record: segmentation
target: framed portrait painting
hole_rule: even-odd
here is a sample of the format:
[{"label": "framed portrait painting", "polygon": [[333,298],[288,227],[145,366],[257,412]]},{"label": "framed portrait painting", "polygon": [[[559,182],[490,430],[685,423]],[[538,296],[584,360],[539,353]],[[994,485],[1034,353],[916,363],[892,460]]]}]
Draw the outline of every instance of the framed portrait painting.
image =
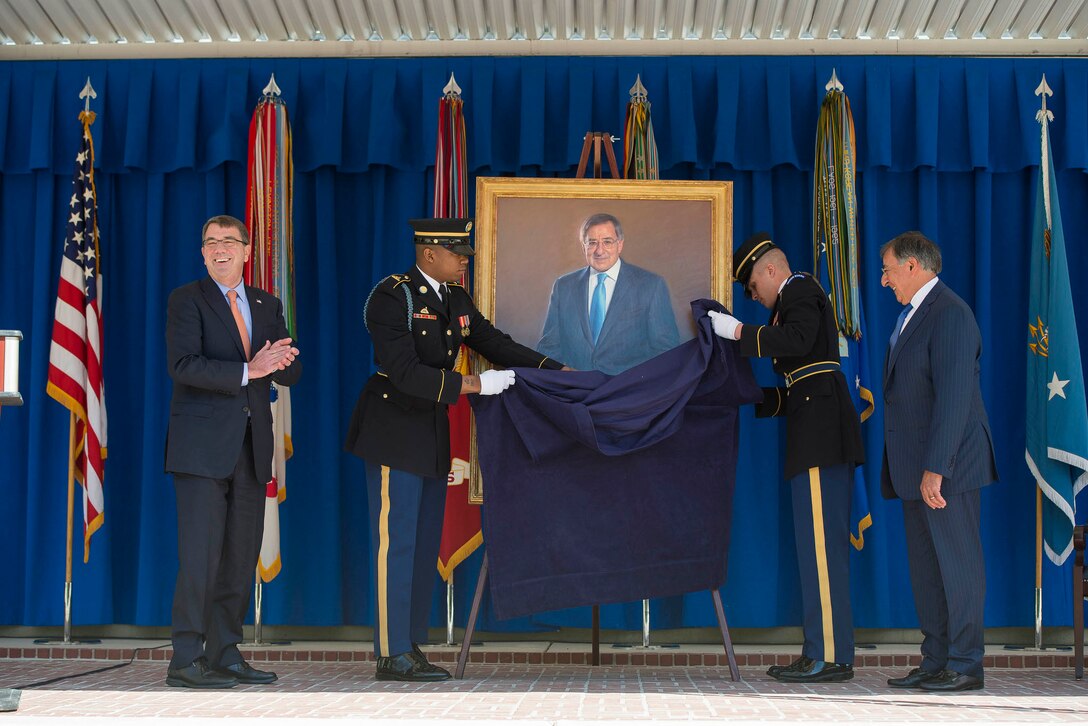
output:
[{"label": "framed portrait painting", "polygon": [[[477,191],[473,296],[480,311],[512,338],[576,369],[594,369],[614,374],[695,336],[690,301],[712,297],[731,309],[732,186],[731,182],[483,177],[477,179]],[[473,463],[469,495],[471,501],[482,502],[482,485],[475,459],[475,434],[473,430]]]}]

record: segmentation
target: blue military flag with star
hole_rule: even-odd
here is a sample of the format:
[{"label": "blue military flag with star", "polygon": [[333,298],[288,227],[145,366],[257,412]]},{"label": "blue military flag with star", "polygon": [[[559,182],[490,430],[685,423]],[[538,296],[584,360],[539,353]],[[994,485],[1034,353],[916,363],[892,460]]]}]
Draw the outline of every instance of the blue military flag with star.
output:
[{"label": "blue military flag with star", "polygon": [[1027,384],[1026,461],[1043,495],[1042,521],[1044,547],[1048,557],[1056,564],[1062,564],[1072,550],[1072,534],[1076,519],[1076,496],[1088,482],[1088,417],[1081,360],[1056,183],[1045,118],[1043,122],[1040,180],[1037,189],[1031,253],[1027,345]]}]

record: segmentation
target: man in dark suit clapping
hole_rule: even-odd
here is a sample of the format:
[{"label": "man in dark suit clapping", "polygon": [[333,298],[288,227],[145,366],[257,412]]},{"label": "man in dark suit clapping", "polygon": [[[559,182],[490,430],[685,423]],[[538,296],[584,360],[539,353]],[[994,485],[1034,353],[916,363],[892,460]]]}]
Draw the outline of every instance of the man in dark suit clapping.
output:
[{"label": "man in dark suit clapping", "polygon": [[983,688],[983,619],[985,579],[980,532],[980,488],[997,480],[991,433],[979,386],[981,335],[970,307],[937,278],[942,264],[939,247],[919,232],[905,232],[881,247],[882,285],[891,289],[904,307],[891,334],[884,367],[885,437],[881,484],[884,496],[903,500],[909,567],[917,613],[923,636],[921,665],[903,677],[887,681],[893,686],[945,692]]},{"label": "man in dark suit clapping", "polygon": [[266,292],[243,284],[242,271],[250,255],[248,232],[240,220],[224,215],[210,218],[202,230],[202,253],[209,276],[175,289],[168,300],[166,334],[167,364],[173,387],[164,469],[173,474],[177,500],[179,567],[172,612],[173,655],[168,670],[167,685],[194,688],[228,688],[240,683],[272,683],[276,674],[251,668],[238,651],[262,538],[266,483],[272,478],[273,437],[270,404],[271,381],[290,386],[298,381],[302,368],[286,328],[280,301]]}]

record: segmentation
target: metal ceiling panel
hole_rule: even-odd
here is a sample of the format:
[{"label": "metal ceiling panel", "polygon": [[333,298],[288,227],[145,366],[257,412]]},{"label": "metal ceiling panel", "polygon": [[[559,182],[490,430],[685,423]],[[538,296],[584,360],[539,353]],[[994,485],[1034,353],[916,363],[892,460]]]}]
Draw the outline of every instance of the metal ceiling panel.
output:
[{"label": "metal ceiling panel", "polygon": [[62,35],[36,0],[12,0],[13,8],[40,41],[47,44],[58,44],[62,42]]},{"label": "metal ceiling panel", "polygon": [[155,0],[129,0],[130,7],[139,25],[142,29],[146,38],[151,38],[158,42],[172,42],[176,35]]},{"label": "metal ceiling panel", "polygon": [[366,41],[372,33],[372,24],[364,3],[354,0],[336,0],[337,5],[345,33],[358,41]]},{"label": "metal ceiling panel", "polygon": [[141,43],[154,39],[144,29],[132,11],[126,0],[98,0],[115,31],[129,43]]},{"label": "metal ceiling panel", "polygon": [[303,41],[317,40],[315,33],[316,28],[305,3],[297,0],[275,0],[275,4],[279,9],[280,15],[287,30],[289,39]]},{"label": "metal ceiling panel", "polygon": [[282,41],[288,39],[288,32],[276,4],[270,0],[250,0],[247,7],[256,22],[254,30],[256,37],[264,36],[267,40]]},{"label": "metal ceiling panel", "polygon": [[[262,32],[260,25],[250,11],[249,7],[244,3],[219,3],[219,9],[227,26],[223,30],[228,37],[237,36],[239,40],[250,41],[257,41]],[[267,3],[271,10],[276,11],[273,3]]]},{"label": "metal ceiling panel", "polygon": [[74,43],[85,42],[88,34],[85,27],[71,10],[66,0],[39,0],[41,7],[64,38]]},{"label": "metal ceiling panel", "polygon": [[167,1],[160,4],[159,6],[170,26],[178,37],[184,42],[197,42],[201,36],[201,31],[188,7],[185,3]]},{"label": "metal ceiling panel", "polygon": [[1040,0],[1035,4],[1024,4],[1019,7],[1016,15],[1010,26],[1010,34],[1014,37],[1032,37],[1036,35],[1044,19],[1054,5],[1054,0]]},{"label": "metal ceiling panel", "polygon": [[16,44],[26,45],[31,43],[36,39],[35,35],[9,4],[2,4],[0,8],[0,31],[6,40],[9,40]]},{"label": "metal ceiling panel", "polygon": [[328,0],[308,0],[309,12],[315,26],[315,30],[328,41],[339,41],[345,34],[345,29],[335,2]]},{"label": "metal ceiling panel", "polygon": [[[1088,0],[0,0],[0,58],[191,57],[209,54],[206,43],[219,44],[213,56],[264,56],[536,54],[647,55],[673,54],[920,53],[1088,55]],[[682,46],[648,41],[684,40]],[[319,46],[311,41],[350,41]],[[717,45],[735,39],[746,43]]]},{"label": "metal ceiling panel", "polygon": [[[1022,0],[998,0],[990,12],[982,26],[982,34],[988,38],[994,38],[1011,37],[1008,32],[1019,11],[1023,7]],[[1044,2],[1046,0],[1036,0],[1036,4]]]}]

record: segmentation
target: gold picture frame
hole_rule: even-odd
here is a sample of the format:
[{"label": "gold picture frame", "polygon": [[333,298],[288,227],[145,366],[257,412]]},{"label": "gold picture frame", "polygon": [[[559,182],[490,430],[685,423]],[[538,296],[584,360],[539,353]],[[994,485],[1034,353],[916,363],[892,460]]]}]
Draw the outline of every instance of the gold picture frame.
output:
[{"label": "gold picture frame", "polygon": [[[732,251],[732,182],[720,181],[687,181],[481,177],[477,179],[473,294],[478,309],[498,327],[523,345],[537,347],[555,279],[588,264],[578,236],[582,222],[591,214],[606,212],[622,220],[624,242],[621,259],[652,271],[665,279],[682,341],[695,335],[688,302],[710,296],[731,309]],[[475,426],[472,422],[469,501],[482,503],[483,487],[477,460]],[[478,367],[488,366],[477,358]]]}]

